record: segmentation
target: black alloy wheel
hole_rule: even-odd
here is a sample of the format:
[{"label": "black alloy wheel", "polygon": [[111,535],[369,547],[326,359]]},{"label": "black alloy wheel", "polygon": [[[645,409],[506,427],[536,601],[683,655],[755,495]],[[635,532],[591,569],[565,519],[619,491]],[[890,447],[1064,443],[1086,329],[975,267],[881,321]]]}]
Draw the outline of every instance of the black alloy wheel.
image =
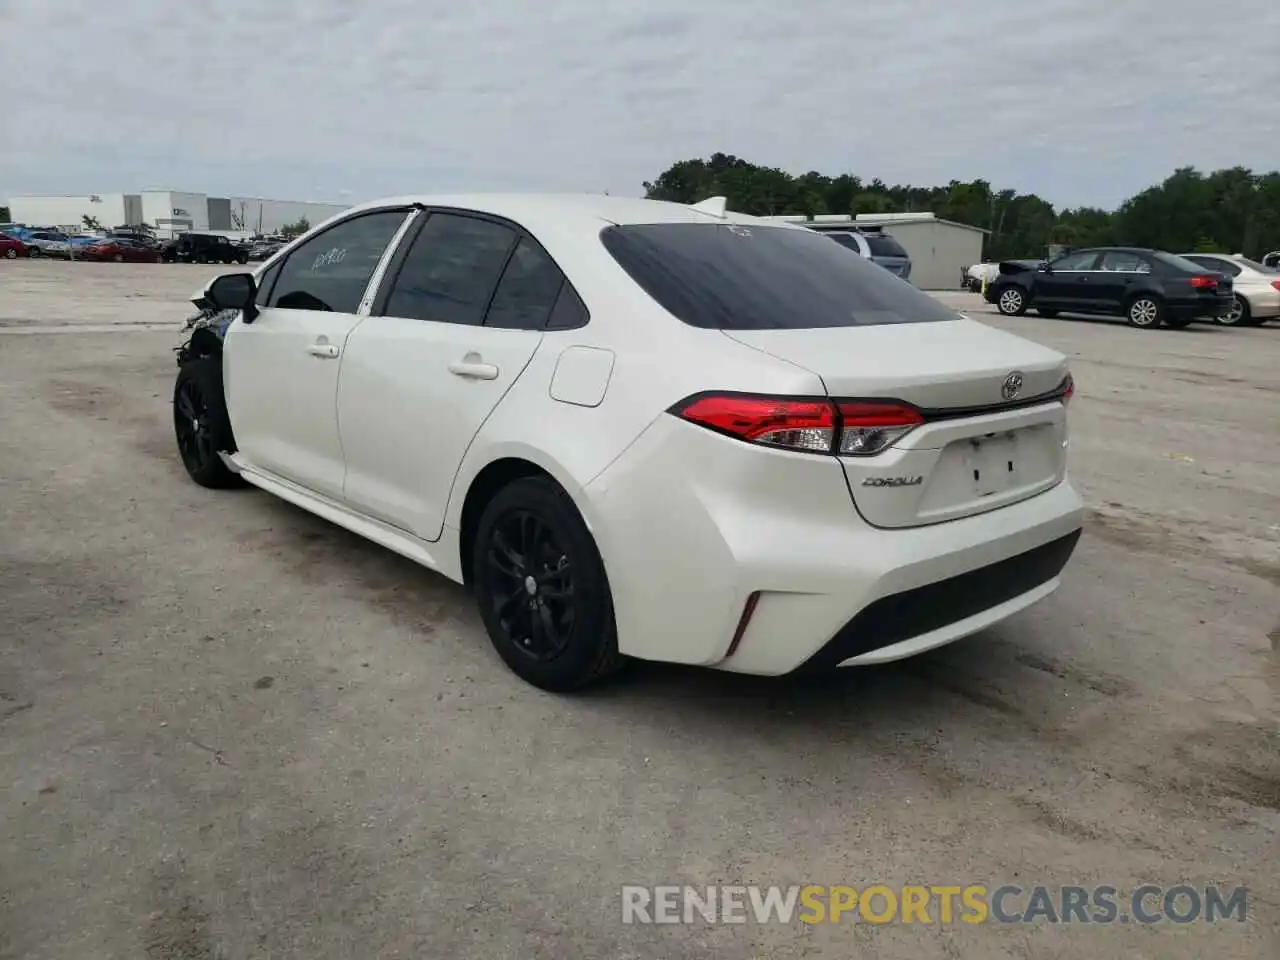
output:
[{"label": "black alloy wheel", "polygon": [[617,670],[624,662],[618,651],[611,595],[600,554],[572,499],[549,477],[523,477],[498,491],[485,507],[477,523],[471,554],[471,581],[490,640],[508,667],[525,681],[545,690],[564,693],[586,686]]},{"label": "black alloy wheel", "polygon": [[229,441],[230,434],[220,388],[220,356],[208,356],[196,359],[180,367],[174,390],[173,411],[175,437],[182,462],[190,477],[201,486],[217,489],[239,486],[242,482],[240,477],[226,466],[218,451],[234,448]]},{"label": "black alloy wheel", "polygon": [[487,578],[484,593],[514,649],[536,661],[550,661],[562,655],[569,645],[575,625],[574,589],[575,584],[572,564],[551,527],[531,511],[515,509],[503,514],[492,527],[485,559]]}]

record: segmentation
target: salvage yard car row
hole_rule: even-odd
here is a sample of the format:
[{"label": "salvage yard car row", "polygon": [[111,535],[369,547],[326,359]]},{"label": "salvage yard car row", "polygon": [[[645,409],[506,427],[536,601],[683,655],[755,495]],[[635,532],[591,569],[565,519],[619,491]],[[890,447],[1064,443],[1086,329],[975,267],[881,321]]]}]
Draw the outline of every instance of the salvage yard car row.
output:
[{"label": "salvage yard car row", "polygon": [[1215,322],[1227,326],[1250,326],[1280,317],[1280,270],[1239,255],[1205,254],[1174,254],[1146,248],[1122,247],[1076,249],[1049,261],[1007,260],[996,265],[982,264],[979,282],[985,299],[1006,316],[1019,316],[1031,310],[1050,320],[1063,313],[1121,317],[1137,329],[1183,328],[1197,321]]},{"label": "salvage yard car row", "polygon": [[159,239],[139,228],[118,228],[103,235],[71,235],[53,228],[31,228],[18,225],[0,225],[0,258],[9,260],[45,258],[105,262],[171,263],[175,262],[240,264],[268,259],[283,245],[283,238],[262,238],[251,243],[235,241],[218,233],[185,232],[169,239]]}]

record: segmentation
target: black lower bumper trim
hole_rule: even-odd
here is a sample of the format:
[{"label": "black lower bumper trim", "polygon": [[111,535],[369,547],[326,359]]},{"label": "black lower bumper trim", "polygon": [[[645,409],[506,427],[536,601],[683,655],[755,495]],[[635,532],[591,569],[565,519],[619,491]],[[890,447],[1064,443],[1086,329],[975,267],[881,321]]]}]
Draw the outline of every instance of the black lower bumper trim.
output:
[{"label": "black lower bumper trim", "polygon": [[798,669],[803,671],[830,669],[848,659],[930,632],[983,612],[1031,591],[1056,577],[1066,565],[1076,546],[1082,530],[1078,529],[1067,535],[1015,556],[947,579],[877,599],[857,614],[820,650]]}]

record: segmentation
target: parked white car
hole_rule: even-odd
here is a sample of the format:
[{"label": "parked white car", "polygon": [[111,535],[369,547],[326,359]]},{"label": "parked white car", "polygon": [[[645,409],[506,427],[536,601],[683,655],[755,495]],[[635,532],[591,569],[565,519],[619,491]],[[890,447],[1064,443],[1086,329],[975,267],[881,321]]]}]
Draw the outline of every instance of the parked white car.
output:
[{"label": "parked white car", "polygon": [[1280,317],[1280,271],[1240,255],[1190,253],[1179,255],[1202,267],[1232,277],[1234,298],[1230,313],[1216,319],[1218,323],[1230,326],[1253,326]]},{"label": "parked white car", "polygon": [[999,262],[984,261],[981,263],[972,265],[964,270],[962,276],[962,286],[973,292],[981,292],[984,282],[991,283],[999,276]]},{"label": "parked white car", "polygon": [[194,481],[212,488],[245,480],[473,588],[494,647],[516,674],[545,689],[569,690],[603,677],[629,656],[759,674],[883,662],[919,653],[991,626],[1053,592],[1081,532],[1083,506],[1066,473],[1071,376],[1062,354],[968,319],[812,230],[724,212],[722,202],[685,206],[637,199],[516,195],[397,198],[356,207],[311,230],[255,271],[219,276],[197,298],[207,318],[180,350],[173,419],[182,460]]}]

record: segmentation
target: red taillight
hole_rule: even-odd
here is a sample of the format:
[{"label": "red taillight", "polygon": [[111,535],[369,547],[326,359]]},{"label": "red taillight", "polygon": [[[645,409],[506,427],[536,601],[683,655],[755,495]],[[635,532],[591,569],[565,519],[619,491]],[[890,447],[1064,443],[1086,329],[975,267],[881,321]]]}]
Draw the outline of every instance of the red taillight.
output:
[{"label": "red taillight", "polygon": [[684,419],[746,441],[801,452],[858,456],[867,456],[880,452],[925,421],[920,411],[899,402],[857,401],[838,402],[822,399],[794,399],[736,394],[703,394],[675,407],[672,412]]},{"label": "red taillight", "polygon": [[1219,282],[1217,277],[1203,275],[1193,276],[1190,280],[1191,286],[1196,289],[1213,289],[1217,287]]},{"label": "red taillight", "polygon": [[1068,404],[1074,395],[1074,381],[1072,376],[1068,374],[1063,383],[1061,390],[1061,399],[1064,406]]},{"label": "red taillight", "polygon": [[734,394],[710,394],[695,398],[674,412],[685,419],[747,441],[797,450],[826,453],[832,450],[835,425],[834,405],[828,400],[798,400]]},{"label": "red taillight", "polygon": [[1280,291],[1280,280],[1271,280],[1271,286],[1276,290]]}]

